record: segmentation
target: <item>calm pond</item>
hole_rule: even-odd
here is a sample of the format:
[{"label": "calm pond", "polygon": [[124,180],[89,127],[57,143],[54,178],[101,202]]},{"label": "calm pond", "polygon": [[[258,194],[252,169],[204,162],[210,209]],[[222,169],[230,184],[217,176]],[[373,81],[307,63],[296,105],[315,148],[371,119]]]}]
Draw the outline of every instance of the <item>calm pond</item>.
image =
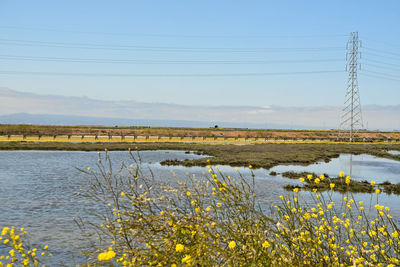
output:
[{"label": "calm pond", "polygon": [[[77,216],[86,216],[82,212],[89,203],[86,199],[77,194],[80,189],[84,191],[87,186],[89,176],[81,172],[77,168],[84,169],[95,166],[98,158],[97,152],[36,151],[0,151],[0,227],[9,226],[23,227],[28,231],[32,245],[47,244],[54,256],[50,266],[72,266],[85,260],[78,252],[78,246],[85,246],[84,241],[77,241],[81,234],[73,219]],[[297,184],[299,181],[270,175],[270,171],[282,172],[291,170],[296,171],[307,171],[319,174],[326,173],[331,176],[335,176],[341,171],[351,175],[354,179],[381,182],[388,180],[393,183],[400,182],[400,161],[378,158],[367,155],[343,155],[327,163],[319,163],[308,166],[278,166],[268,170],[262,169],[254,170],[257,187],[257,195],[260,203],[267,210],[271,204],[279,203],[279,195],[288,193],[282,187],[287,184]],[[205,168],[199,167],[161,166],[159,162],[168,159],[195,159],[203,156],[188,154],[182,151],[144,151],[140,153],[142,160],[153,172],[158,179],[171,179],[173,172],[184,180],[187,173],[201,176]],[[400,218],[400,196],[381,194],[380,203],[391,207],[392,214],[398,221]],[[127,151],[109,152],[116,168],[123,159],[128,165],[132,162]],[[227,166],[220,166],[221,171],[236,178],[237,174],[234,168]],[[356,194],[356,200],[362,200],[368,204],[371,194]],[[246,168],[238,168],[244,176],[250,177],[250,170]],[[334,194],[334,199],[342,198],[340,194]],[[4,248],[0,247],[0,254],[4,255]],[[304,191],[304,198],[307,199],[308,193]]]}]

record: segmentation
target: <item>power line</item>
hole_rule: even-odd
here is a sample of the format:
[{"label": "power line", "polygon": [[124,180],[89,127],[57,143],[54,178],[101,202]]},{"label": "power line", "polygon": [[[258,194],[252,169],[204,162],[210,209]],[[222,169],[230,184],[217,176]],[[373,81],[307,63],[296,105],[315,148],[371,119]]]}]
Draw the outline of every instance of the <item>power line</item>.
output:
[{"label": "power line", "polygon": [[28,56],[6,55],[0,55],[0,59],[11,60],[34,61],[59,62],[88,63],[127,64],[274,64],[297,63],[305,63],[328,62],[338,62],[343,60],[341,59],[326,59],[306,60],[308,59],[300,60],[148,60],[126,59],[116,59],[82,58],[75,58],[53,57],[40,57]]},{"label": "power line", "polygon": [[382,71],[382,69],[392,71],[400,71],[400,68],[386,67],[387,66],[383,67],[382,66],[368,63],[366,65],[364,62],[363,66],[367,66],[367,67],[369,66],[381,69]]},{"label": "power line", "polygon": [[366,74],[362,72],[360,72],[360,75],[373,78],[381,79],[385,80],[398,81],[400,82],[400,79],[397,79],[386,77],[381,76],[372,74]]},{"label": "power line", "polygon": [[225,73],[217,74],[213,73],[195,74],[142,74],[102,73],[87,73],[65,72],[47,72],[25,71],[8,71],[0,70],[0,74],[11,75],[33,75],[56,76],[71,76],[94,77],[233,77],[256,76],[274,76],[289,75],[312,74],[337,73],[343,73],[343,70],[337,70],[315,71],[293,72],[286,72],[264,73]]},{"label": "power line", "polygon": [[0,43],[4,45],[36,46],[43,47],[73,48],[88,49],[113,50],[119,50],[150,51],[179,52],[265,52],[269,51],[278,52],[310,52],[327,51],[342,50],[342,47],[318,47],[306,48],[302,47],[288,48],[279,47],[267,48],[251,48],[217,47],[205,47],[201,48],[197,47],[175,47],[153,46],[143,46],[121,45],[114,45],[79,43],[48,42],[41,41],[23,40],[0,39]]},{"label": "power line", "polygon": [[398,58],[391,56],[378,54],[371,52],[370,52],[365,53],[367,54],[363,53],[363,57],[365,57],[365,55],[370,56],[376,57],[384,59],[387,59],[393,61],[400,61],[400,58]]},{"label": "power line", "polygon": [[373,42],[375,42],[386,45],[387,46],[393,47],[400,48],[400,45],[399,44],[395,44],[384,41],[374,39],[368,38],[362,38]]},{"label": "power line", "polygon": [[366,50],[368,50],[381,53],[387,54],[391,55],[398,56],[400,57],[400,53],[397,53],[390,51],[383,50],[371,48],[366,47],[362,47]]},{"label": "power line", "polygon": [[368,59],[364,59],[361,61],[372,62],[377,63],[379,64],[391,66],[400,67],[400,64],[397,64],[385,62],[377,60]]},{"label": "power line", "polygon": [[378,75],[385,76],[386,76],[390,78],[399,79],[400,77],[399,75],[392,75],[380,72],[371,71],[367,70],[364,70],[364,72],[365,72]]},{"label": "power line", "polygon": [[325,34],[309,35],[193,35],[171,34],[164,34],[154,33],[150,34],[136,33],[116,33],[104,32],[82,31],[71,30],[49,29],[26,27],[0,26],[0,28],[7,29],[12,29],[30,31],[42,31],[62,33],[90,34],[97,35],[125,36],[134,37],[148,37],[171,38],[198,38],[223,39],[227,38],[228,39],[257,38],[264,38],[268,39],[281,38],[295,39],[300,38],[326,38],[345,37],[348,35],[340,34],[335,34],[329,35]]}]

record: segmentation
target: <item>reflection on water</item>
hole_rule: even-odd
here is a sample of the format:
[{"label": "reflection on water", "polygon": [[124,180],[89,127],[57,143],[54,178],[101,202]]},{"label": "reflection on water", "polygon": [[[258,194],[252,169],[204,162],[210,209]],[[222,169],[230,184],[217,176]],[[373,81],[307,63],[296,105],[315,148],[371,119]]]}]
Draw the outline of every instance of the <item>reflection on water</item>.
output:
[{"label": "reflection on water", "polygon": [[[73,217],[83,214],[81,210],[92,204],[77,194],[78,190],[85,190],[88,182],[88,176],[80,172],[77,168],[85,169],[89,166],[93,168],[98,158],[97,152],[30,151],[0,151],[0,227],[13,225],[26,228],[33,244],[48,244],[54,256],[51,266],[61,265],[70,266],[84,261],[83,257],[77,254],[77,246],[86,246],[82,241],[76,241],[80,235],[78,228],[73,221]],[[256,185],[256,192],[259,201],[264,209],[268,210],[271,204],[280,202],[279,195],[287,193],[282,189],[285,184],[298,184],[298,181],[276,176],[268,176],[271,170],[281,172],[289,170],[322,173],[327,173],[331,176],[336,176],[340,170],[351,173],[355,179],[383,181],[400,182],[400,162],[363,155],[356,156],[342,155],[328,163],[320,163],[307,166],[277,166],[270,170],[260,169],[254,170]],[[184,180],[187,174],[195,174],[198,178],[206,168],[200,167],[162,166],[158,162],[168,159],[196,159],[204,156],[188,154],[182,151],[145,151],[140,154],[148,173],[149,167],[156,178],[165,181],[173,180],[171,171]],[[400,197],[395,195],[388,195],[382,194],[379,198],[382,205],[389,205],[394,216],[400,219]],[[122,160],[129,166],[132,162],[127,152],[109,152],[116,170]],[[221,172],[236,178],[238,174],[234,168],[227,166],[220,166]],[[356,199],[369,203],[370,194],[357,194]],[[239,172],[245,177],[251,177],[249,168],[239,168]],[[340,193],[333,193],[333,199],[337,201],[343,197]],[[310,201],[309,192],[300,192],[303,198]],[[0,254],[4,254],[2,250],[0,245]]]},{"label": "reflection on water", "polygon": [[320,174],[325,173],[332,177],[337,177],[339,172],[343,171],[346,175],[350,175],[353,179],[360,180],[365,180],[369,181],[373,180],[378,183],[386,181],[393,183],[400,183],[400,161],[382,158],[378,158],[370,155],[355,155],[343,154],[327,163],[320,162],[307,166],[298,166],[294,165],[282,166],[278,166],[271,169],[271,171],[282,172],[287,171],[304,172],[302,171],[313,172]]},{"label": "reflection on water", "polygon": [[400,155],[400,151],[394,150],[391,150],[387,151],[387,152],[393,155]]}]

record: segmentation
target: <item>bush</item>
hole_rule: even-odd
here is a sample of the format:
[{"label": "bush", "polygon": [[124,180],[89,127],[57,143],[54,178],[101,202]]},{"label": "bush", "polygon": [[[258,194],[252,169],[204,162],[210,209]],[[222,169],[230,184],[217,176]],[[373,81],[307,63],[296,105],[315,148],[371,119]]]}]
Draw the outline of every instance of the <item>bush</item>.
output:
[{"label": "bush", "polygon": [[45,261],[46,257],[50,257],[53,255],[47,251],[48,247],[47,245],[41,248],[33,248],[27,245],[27,241],[25,239],[26,232],[23,228],[17,229],[14,227],[3,227],[0,236],[0,249],[3,251],[7,251],[7,255],[0,256],[0,267],[5,266],[9,267],[16,266],[37,266],[44,261]]},{"label": "bush", "polygon": [[[256,201],[254,174],[246,178],[239,173],[237,178],[224,175],[217,167],[208,166],[202,177],[189,176],[184,179],[165,180],[153,176],[151,171],[146,173],[141,165],[140,156],[130,155],[135,164],[128,166],[123,162],[119,170],[114,171],[107,151],[104,157],[99,156],[97,170],[87,169],[86,173],[92,177],[86,196],[93,201],[94,206],[101,205],[103,211],[95,213],[97,220],[81,221],[80,225],[88,236],[97,235],[98,241],[94,247],[83,252],[88,256],[88,266],[271,266],[358,266],[392,266],[399,265],[399,230],[389,213],[390,209],[379,205],[378,200],[380,189],[375,191],[377,201],[373,212],[366,214],[363,203],[355,201],[351,193],[346,192],[341,203],[334,203],[332,199],[333,188],[321,194],[316,187],[311,192],[301,192],[296,188],[286,196],[280,196],[280,204],[273,207],[270,213],[263,211]],[[319,184],[319,180],[311,175],[307,184]],[[311,202],[303,199],[304,194],[310,194]],[[346,184],[350,184],[350,177],[346,178]]]},{"label": "bush", "polygon": [[[399,244],[398,229],[389,212],[389,208],[375,204],[376,218],[366,213],[362,202],[357,203],[349,192],[343,195],[343,202],[337,205],[332,200],[332,189],[323,195],[315,189],[311,193],[312,203],[305,201],[297,188],[287,196],[281,196],[281,205],[276,205],[268,217],[258,206],[254,192],[254,174],[249,178],[242,177],[238,172],[238,178],[226,176],[217,168],[208,167],[203,177],[188,176],[184,181],[177,178],[175,183],[162,182],[152,176],[148,177],[141,171],[140,160],[132,167],[123,166],[118,174],[113,174],[107,166],[111,166],[109,157],[106,153],[105,162],[99,160],[99,173],[89,172],[94,178],[89,194],[96,202],[107,203],[108,212],[102,225],[96,229],[103,241],[109,240],[108,246],[100,246],[89,255],[94,263],[101,263],[105,252],[115,256],[105,261],[112,261],[116,264],[129,266],[140,265],[176,266],[183,265],[232,265],[236,266],[247,265],[257,266],[274,265],[323,266],[356,265],[360,264],[373,266],[379,263],[387,265],[399,263]],[[123,170],[129,172],[128,176],[120,175]],[[380,190],[375,193],[378,198]]]}]

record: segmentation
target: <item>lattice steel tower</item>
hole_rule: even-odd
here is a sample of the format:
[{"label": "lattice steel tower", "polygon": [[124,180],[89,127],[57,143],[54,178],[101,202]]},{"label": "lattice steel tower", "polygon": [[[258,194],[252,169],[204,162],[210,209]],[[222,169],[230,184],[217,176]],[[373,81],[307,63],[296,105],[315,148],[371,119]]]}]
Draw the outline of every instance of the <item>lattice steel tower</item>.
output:
[{"label": "lattice steel tower", "polygon": [[346,58],[347,60],[346,70],[348,73],[348,78],[343,113],[340,126],[341,129],[349,131],[349,140],[351,143],[354,139],[354,133],[358,130],[363,128],[362,114],[361,111],[360,96],[357,75],[357,71],[362,68],[358,60],[361,58],[361,54],[358,48],[362,46],[358,36],[358,32],[352,32],[346,46],[347,50]]}]

